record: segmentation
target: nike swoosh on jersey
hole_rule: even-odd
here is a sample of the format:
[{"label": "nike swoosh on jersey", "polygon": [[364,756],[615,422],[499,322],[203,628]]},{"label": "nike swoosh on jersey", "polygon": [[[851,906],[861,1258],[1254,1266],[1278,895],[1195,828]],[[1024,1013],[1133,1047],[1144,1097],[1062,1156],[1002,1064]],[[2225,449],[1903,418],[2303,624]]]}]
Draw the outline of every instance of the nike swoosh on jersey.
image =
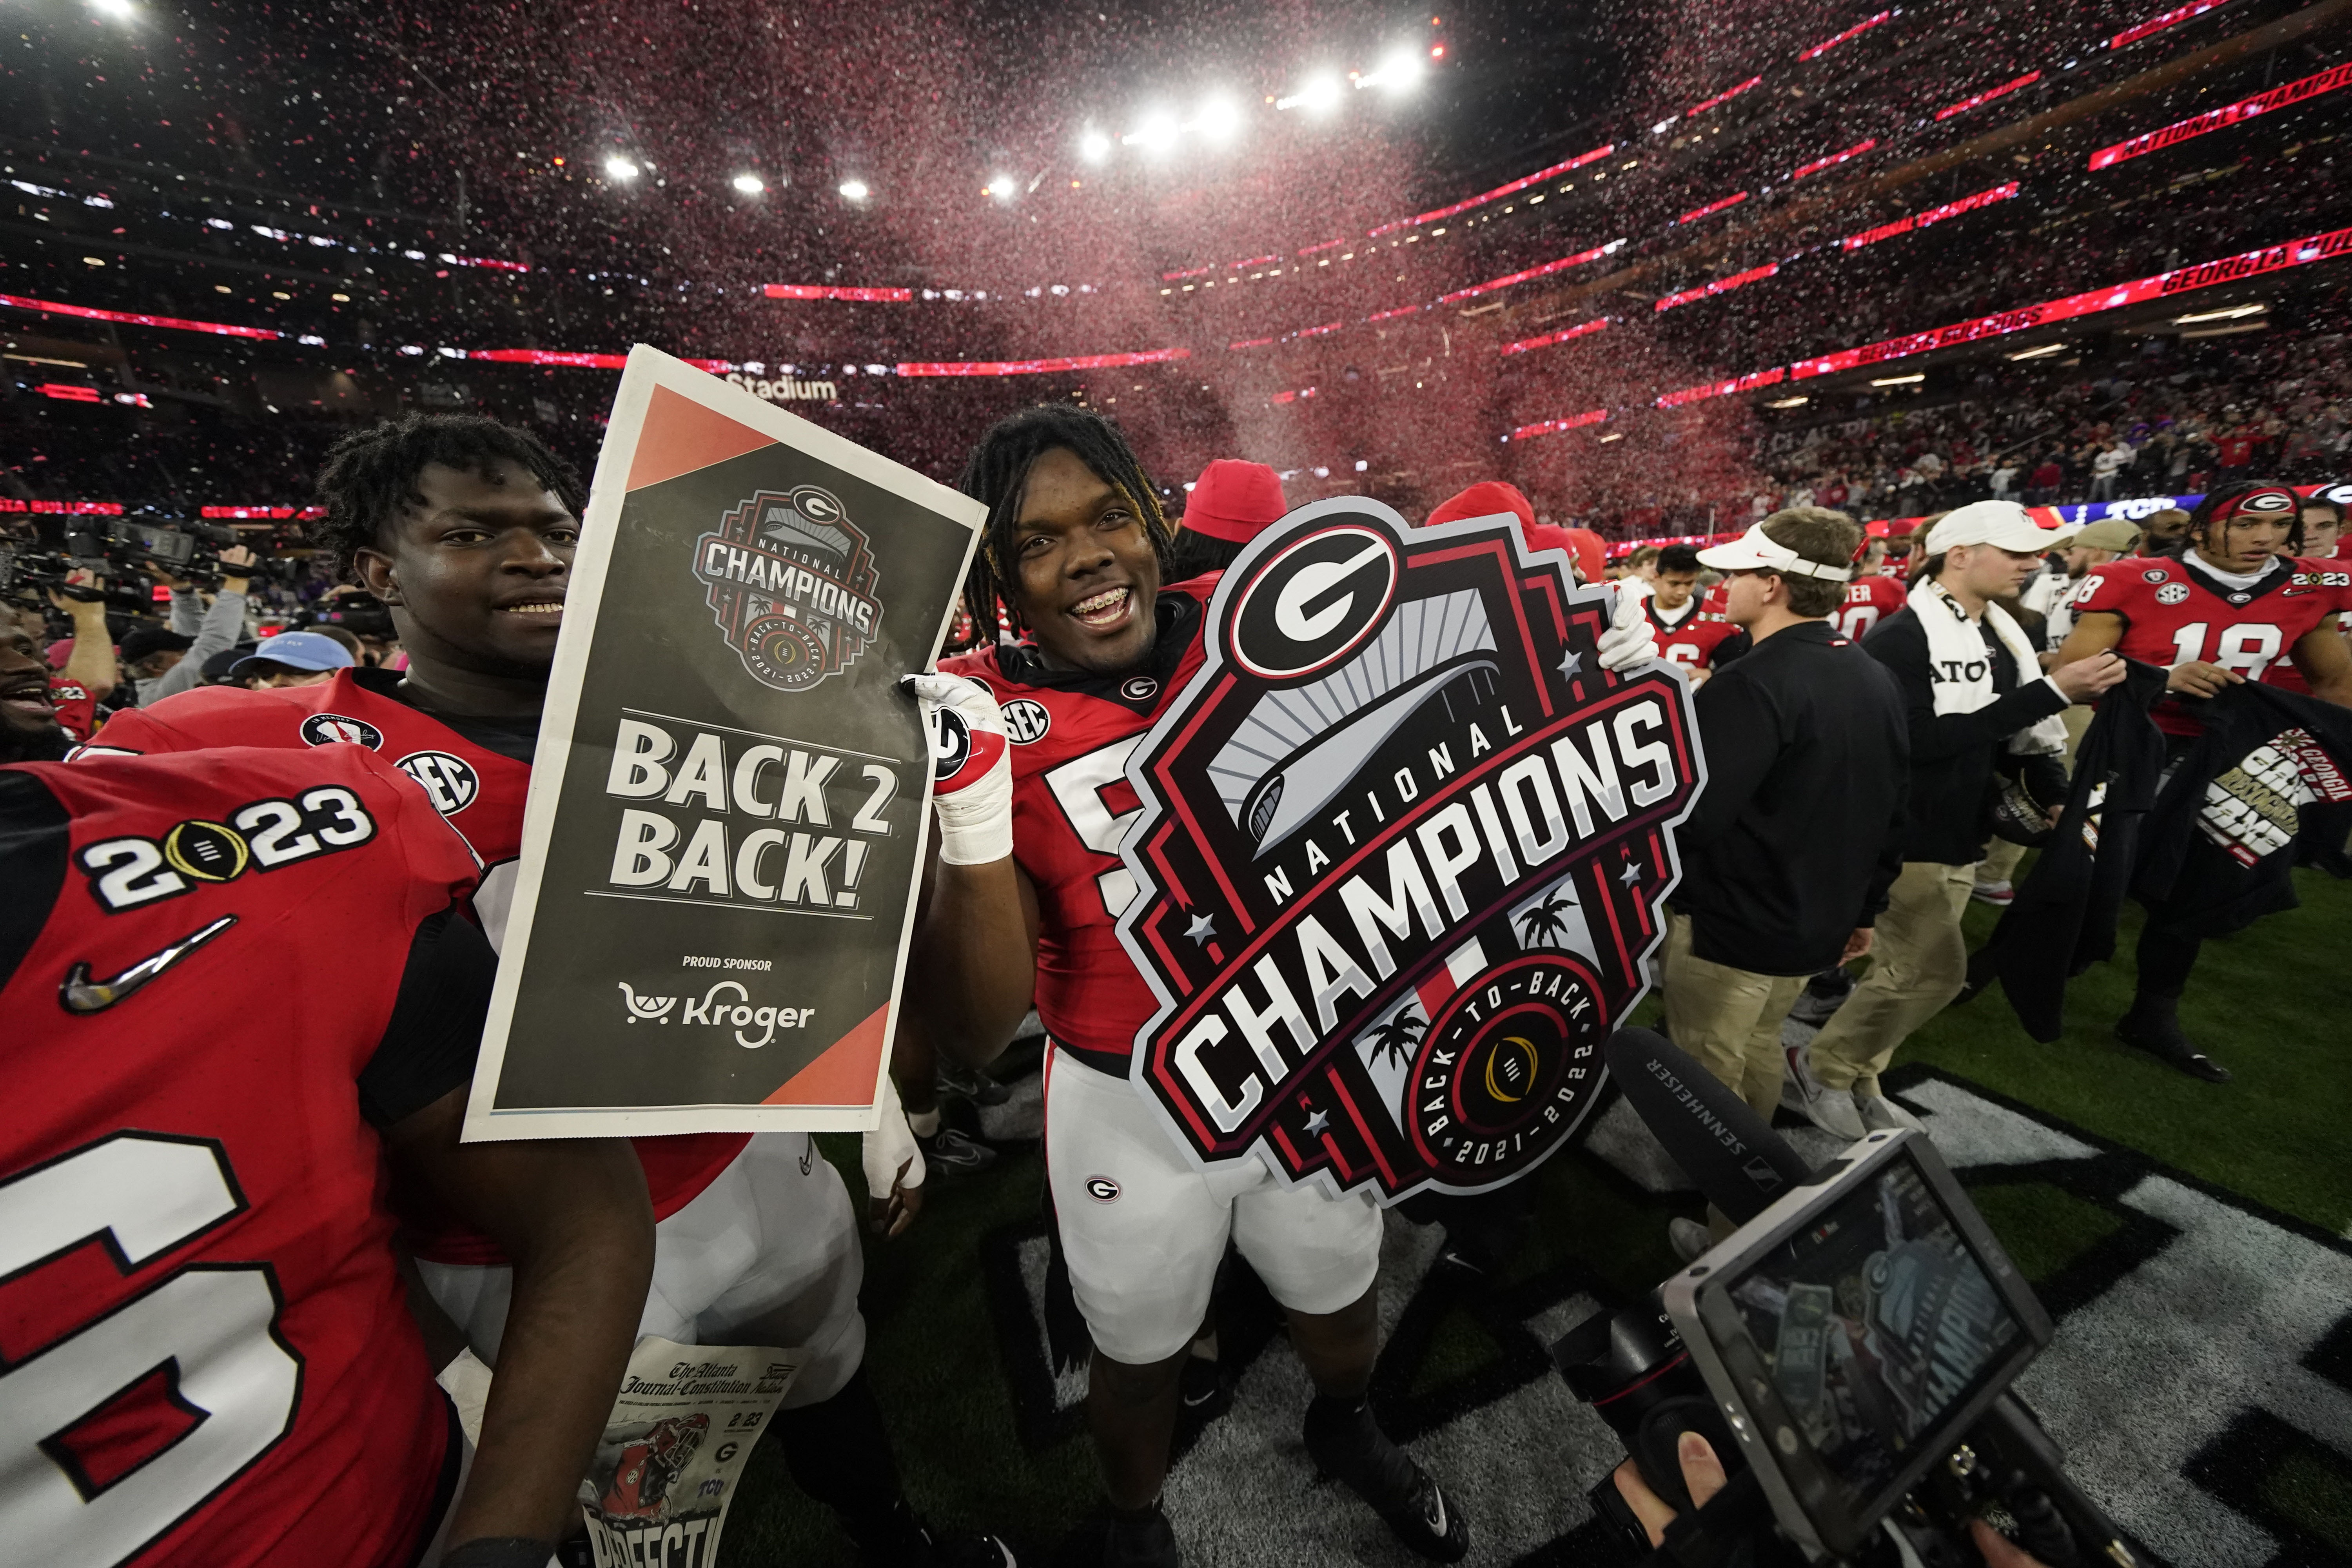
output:
[{"label": "nike swoosh on jersey", "polygon": [[236,923],[237,916],[226,915],[107,979],[92,981],[88,962],[76,963],[58,989],[61,1005],[69,1012],[83,1016],[103,1011],[139,991],[195,951]]}]

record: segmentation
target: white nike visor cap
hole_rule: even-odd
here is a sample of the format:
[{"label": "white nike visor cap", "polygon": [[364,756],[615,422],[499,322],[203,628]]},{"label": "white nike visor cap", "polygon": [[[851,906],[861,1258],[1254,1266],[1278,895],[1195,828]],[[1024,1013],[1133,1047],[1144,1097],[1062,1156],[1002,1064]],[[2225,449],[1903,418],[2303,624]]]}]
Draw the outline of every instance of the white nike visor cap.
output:
[{"label": "white nike visor cap", "polygon": [[1852,565],[1828,565],[1806,558],[1766,534],[1760,525],[1752,526],[1737,541],[1698,551],[1698,561],[1704,565],[1721,571],[1769,569],[1787,574],[1805,576],[1825,581],[1846,582],[1853,578]]}]

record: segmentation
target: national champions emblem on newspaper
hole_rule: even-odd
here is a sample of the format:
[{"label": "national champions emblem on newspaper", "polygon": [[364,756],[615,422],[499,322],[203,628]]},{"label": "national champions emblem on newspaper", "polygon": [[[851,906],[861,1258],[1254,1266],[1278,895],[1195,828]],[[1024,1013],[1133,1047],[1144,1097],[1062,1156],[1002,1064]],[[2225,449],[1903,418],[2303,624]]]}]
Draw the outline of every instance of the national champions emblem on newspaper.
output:
[{"label": "national champions emblem on newspaper", "polygon": [[724,514],[715,531],[701,534],[695,545],[694,574],[709,587],[708,603],[718,625],[754,679],[782,691],[804,691],[855,661],[878,632],[883,609],[872,595],[878,577],[867,535],[848,520],[843,502],[820,486],[802,485],[788,494],[761,489]]},{"label": "national champions emblem on newspaper", "polygon": [[1604,1077],[1599,1047],[1645,994],[1644,960],[1664,940],[1663,898],[1679,876],[1672,829],[1695,802],[1705,775],[1685,679],[1662,660],[1617,675],[1601,669],[1595,647],[1611,608],[1606,590],[1575,587],[1559,552],[1530,552],[1512,521],[1493,518],[1414,530],[1380,502],[1347,497],[1306,507],[1265,533],[1224,576],[1209,607],[1204,667],[1129,758],[1128,776],[1145,805],[1122,853],[1141,890],[1120,919],[1120,937],[1160,1004],[1138,1037],[1132,1078],[1203,1164],[1260,1157],[1284,1176],[1396,1202],[1418,1191],[1481,1192],[1519,1178],[1564,1144],[1591,1108]]}]

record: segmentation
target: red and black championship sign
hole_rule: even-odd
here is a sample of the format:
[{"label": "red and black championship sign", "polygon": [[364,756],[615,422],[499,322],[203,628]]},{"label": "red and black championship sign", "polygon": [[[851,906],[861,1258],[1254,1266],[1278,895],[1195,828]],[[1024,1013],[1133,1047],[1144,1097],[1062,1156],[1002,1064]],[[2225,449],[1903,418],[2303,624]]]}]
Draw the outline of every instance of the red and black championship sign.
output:
[{"label": "red and black championship sign", "polygon": [[1308,506],[1264,533],[1225,574],[1210,605],[1204,667],[1131,756],[1127,772],[1145,807],[1123,853],[1142,890],[1120,922],[1121,938],[1162,1004],[1139,1036],[1132,1076],[1202,1162],[1262,1157],[1291,1181],[1316,1178],[1391,1203],[1423,1189],[1472,1193],[1517,1179],[1562,1145],[1591,1107],[1603,1077],[1600,1046],[1644,994],[1643,959],[1663,939],[1662,899],[1679,875],[1673,833],[1705,779],[1685,679],[1660,660],[1619,676],[1601,669],[1596,647],[1612,603],[1606,589],[1575,587],[1562,553],[1528,550],[1513,520],[1493,517],[1414,531],[1380,502],[1346,497]]},{"label": "red and black championship sign", "polygon": [[709,608],[750,674],[762,685],[799,692],[847,667],[879,632],[882,608],[873,596],[877,576],[868,535],[851,521],[841,500],[822,486],[798,485],[787,494],[762,489],[729,510],[696,542],[695,574],[708,585]]}]

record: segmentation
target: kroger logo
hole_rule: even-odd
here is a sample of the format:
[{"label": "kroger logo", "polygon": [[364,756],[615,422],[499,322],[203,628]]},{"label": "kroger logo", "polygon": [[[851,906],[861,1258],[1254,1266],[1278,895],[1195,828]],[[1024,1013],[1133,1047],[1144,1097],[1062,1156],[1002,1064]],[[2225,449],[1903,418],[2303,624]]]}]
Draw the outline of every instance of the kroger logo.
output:
[{"label": "kroger logo", "polygon": [[[813,1018],[815,1008],[753,1005],[743,984],[730,980],[714,984],[698,1001],[688,997],[678,1022],[690,1026],[733,1027],[736,1043],[746,1048],[759,1048],[772,1042],[777,1030],[804,1027]],[[625,982],[615,982],[624,995],[629,1024],[646,1021],[668,1024],[679,997],[639,994]],[[758,1038],[746,1037],[751,1030],[760,1030]]]}]

